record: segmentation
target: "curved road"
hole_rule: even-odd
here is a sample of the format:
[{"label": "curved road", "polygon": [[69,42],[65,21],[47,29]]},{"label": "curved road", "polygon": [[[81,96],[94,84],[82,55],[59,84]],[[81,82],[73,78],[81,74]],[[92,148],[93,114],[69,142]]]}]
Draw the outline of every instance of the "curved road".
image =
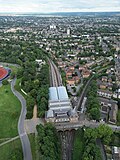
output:
[{"label": "curved road", "polygon": [[80,96],[77,107],[76,106],[77,111],[78,109],[79,111],[81,106],[86,93],[87,89],[91,82],[94,77],[94,75],[87,81],[86,85],[85,85],[83,90]]},{"label": "curved road", "polygon": [[17,91],[14,89],[14,88],[16,81],[16,77],[11,83],[11,89],[14,95],[18,98],[21,103],[22,107],[21,112],[18,123],[18,130],[22,145],[24,160],[32,160],[32,156],[30,144],[29,139],[25,131],[24,126],[24,119],[25,121],[27,111],[26,110],[26,101],[22,95]]}]

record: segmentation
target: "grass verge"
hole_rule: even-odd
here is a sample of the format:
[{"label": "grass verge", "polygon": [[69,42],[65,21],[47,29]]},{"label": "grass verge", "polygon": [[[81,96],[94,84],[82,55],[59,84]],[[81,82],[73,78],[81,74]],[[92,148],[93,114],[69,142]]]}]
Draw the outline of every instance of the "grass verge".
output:
[{"label": "grass verge", "polygon": [[23,160],[23,157],[21,144],[20,139],[18,139],[16,140],[11,142],[7,144],[5,144],[5,145],[0,147],[0,160]]},{"label": "grass verge", "polygon": [[1,96],[0,103],[0,138],[9,138],[14,137],[18,135],[17,124],[18,126],[18,121],[21,109],[21,105],[19,101],[13,94],[11,90],[10,85],[2,85],[4,86],[0,87],[0,98]]},{"label": "grass verge", "polygon": [[30,134],[28,135],[31,147],[32,155],[33,160],[36,160],[37,159],[36,154],[36,144],[35,137],[36,139],[35,134]]}]

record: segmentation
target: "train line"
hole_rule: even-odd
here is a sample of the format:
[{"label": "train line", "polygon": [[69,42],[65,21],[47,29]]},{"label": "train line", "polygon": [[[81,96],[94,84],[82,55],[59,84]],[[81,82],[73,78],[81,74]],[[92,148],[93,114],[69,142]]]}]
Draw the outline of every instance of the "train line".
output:
[{"label": "train line", "polygon": [[50,77],[51,81],[51,87],[55,87],[62,86],[62,79],[57,67],[54,63],[53,61],[49,60],[49,63],[51,71],[51,79]]},{"label": "train line", "polygon": [[[73,144],[74,134],[74,130],[70,131],[65,131],[61,132],[60,130],[59,134],[60,138],[62,147],[62,160],[71,160],[72,155],[72,151],[73,147],[72,148]],[[54,87],[63,86],[62,81],[62,80],[61,76],[57,67],[54,63],[54,62],[49,59],[49,63],[51,72],[51,78],[50,76],[51,82],[51,87]]]},{"label": "train line", "polygon": [[73,130],[69,131],[59,132],[59,134],[62,144],[62,160],[71,160],[72,156],[73,145],[74,135],[75,131]]}]

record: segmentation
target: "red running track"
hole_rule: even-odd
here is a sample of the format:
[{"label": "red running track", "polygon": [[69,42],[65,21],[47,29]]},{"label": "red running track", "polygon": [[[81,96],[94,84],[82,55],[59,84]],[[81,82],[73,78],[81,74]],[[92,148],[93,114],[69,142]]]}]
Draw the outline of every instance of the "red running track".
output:
[{"label": "red running track", "polygon": [[5,68],[1,67],[0,68],[0,80],[1,80],[7,76],[8,72]]}]

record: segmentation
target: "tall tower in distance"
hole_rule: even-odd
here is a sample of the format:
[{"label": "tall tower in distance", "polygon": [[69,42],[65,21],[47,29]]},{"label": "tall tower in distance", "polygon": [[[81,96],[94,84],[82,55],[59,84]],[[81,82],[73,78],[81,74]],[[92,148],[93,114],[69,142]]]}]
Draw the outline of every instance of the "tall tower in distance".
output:
[{"label": "tall tower in distance", "polygon": [[67,28],[67,35],[69,36],[71,32],[70,28]]}]

